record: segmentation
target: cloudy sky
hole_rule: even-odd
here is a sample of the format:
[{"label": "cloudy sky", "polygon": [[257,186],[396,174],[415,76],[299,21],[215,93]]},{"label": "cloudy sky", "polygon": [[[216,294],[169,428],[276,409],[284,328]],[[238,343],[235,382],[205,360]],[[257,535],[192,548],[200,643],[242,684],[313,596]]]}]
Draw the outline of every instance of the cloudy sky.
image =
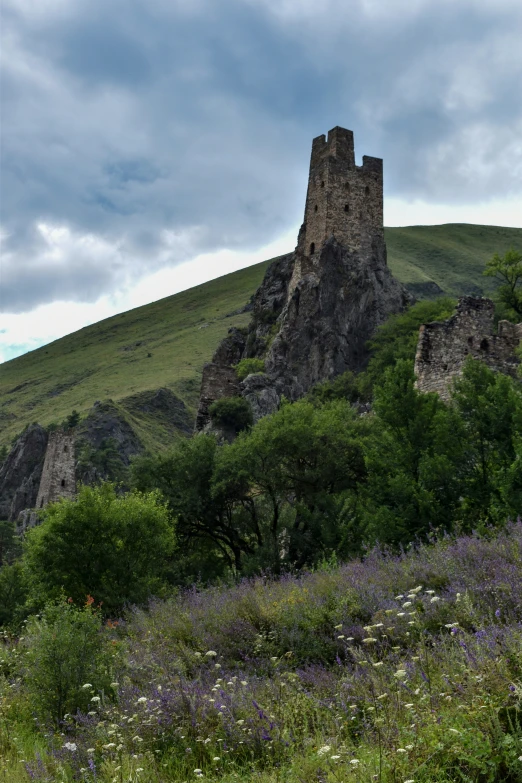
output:
[{"label": "cloudy sky", "polygon": [[2,2],[0,360],[6,360],[92,322],[293,248],[303,209],[311,139],[338,124],[354,130],[358,160],[364,153],[385,158],[385,221],[388,226],[456,222],[522,226],[522,3],[518,0],[6,0]]}]

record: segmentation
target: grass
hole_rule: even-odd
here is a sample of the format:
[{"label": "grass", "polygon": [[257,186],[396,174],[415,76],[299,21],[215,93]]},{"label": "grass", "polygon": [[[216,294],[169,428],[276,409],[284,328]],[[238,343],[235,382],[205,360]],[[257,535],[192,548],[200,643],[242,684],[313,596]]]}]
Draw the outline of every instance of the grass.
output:
[{"label": "grass", "polygon": [[6,638],[0,657],[0,770],[0,781],[23,783],[29,780],[97,783],[186,783],[193,780],[256,783],[521,783],[522,767],[522,525],[521,521],[486,539],[474,535],[440,540],[396,557],[376,550],[364,559],[274,581],[260,578],[205,590],[194,589],[129,614],[125,620],[105,628],[106,639],[120,650],[115,699],[92,688],[90,714],[66,718],[58,731],[35,719],[24,688],[25,640]]},{"label": "grass", "polygon": [[[172,432],[161,424],[132,413],[124,399],[147,390],[167,387],[177,394],[194,414],[197,403],[202,367],[231,326],[245,326],[251,316],[238,313],[259,285],[268,265],[267,261],[147,305],[99,322],[2,365],[0,376],[0,446],[7,444],[29,423],[37,421],[44,425],[62,421],[74,408],[84,413],[98,400],[110,398],[118,403],[149,448],[164,448],[172,438]],[[457,224],[386,229],[390,268],[399,280],[415,287],[418,295],[431,295],[422,285],[433,282],[450,295],[491,291],[492,279],[481,277],[485,262],[496,252],[502,253],[511,245],[522,250],[522,229]]]}]

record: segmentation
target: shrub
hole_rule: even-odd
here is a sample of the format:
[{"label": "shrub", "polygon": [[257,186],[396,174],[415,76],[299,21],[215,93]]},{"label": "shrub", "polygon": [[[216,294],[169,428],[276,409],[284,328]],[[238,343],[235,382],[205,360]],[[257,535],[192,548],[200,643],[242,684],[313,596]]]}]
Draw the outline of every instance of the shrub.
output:
[{"label": "shrub", "polygon": [[226,397],[218,400],[211,405],[209,411],[211,419],[214,425],[225,428],[231,428],[237,433],[251,426],[253,422],[253,417],[251,408],[248,402],[242,397]]},{"label": "shrub", "polygon": [[263,373],[265,369],[265,365],[263,360],[256,358],[247,358],[240,361],[235,367],[236,372],[239,380],[244,380],[249,375],[255,373]]},{"label": "shrub", "polygon": [[63,500],[48,507],[42,524],[27,534],[25,545],[25,557],[31,583],[31,593],[35,601],[57,598],[62,588],[76,601],[80,601],[89,593],[102,602],[104,610],[118,613],[126,603],[143,603],[162,587],[164,574],[174,545],[174,529],[166,508],[157,492],[145,494],[134,492],[118,497],[113,485],[105,484],[95,488],[83,487],[76,501]]},{"label": "shrub", "polygon": [[79,710],[86,712],[93,707],[93,693],[111,694],[111,663],[113,659],[109,652],[108,643],[103,631],[101,613],[93,607],[92,600],[89,596],[84,607],[78,607],[63,599],[56,603],[51,603],[46,606],[41,616],[34,616],[29,620],[24,641],[27,649],[24,667],[24,682],[34,710],[45,723],[51,722],[58,725],[66,713],[74,714]]}]

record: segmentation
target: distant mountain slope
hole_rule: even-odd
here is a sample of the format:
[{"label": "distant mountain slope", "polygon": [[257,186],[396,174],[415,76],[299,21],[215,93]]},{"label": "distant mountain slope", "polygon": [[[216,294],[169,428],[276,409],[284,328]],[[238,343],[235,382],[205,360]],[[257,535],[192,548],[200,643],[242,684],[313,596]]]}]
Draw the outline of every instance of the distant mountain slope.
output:
[{"label": "distant mountain slope", "polygon": [[[99,322],[0,366],[0,445],[6,444],[30,422],[37,421],[43,425],[61,421],[75,408],[84,413],[98,400],[111,398],[128,412],[146,447],[166,446],[173,434],[158,421],[154,427],[149,413],[141,422],[135,403],[137,393],[163,388],[172,389],[193,414],[197,402],[202,364],[210,359],[215,348],[231,326],[247,325],[250,314],[240,312],[260,283],[268,265],[267,261],[175,295]],[[440,289],[451,295],[487,292],[492,289],[492,280],[481,277],[485,262],[494,252],[503,253],[511,245],[522,251],[522,229],[456,224],[441,226],[424,226],[386,229],[388,259],[392,273],[420,297],[433,297]]]}]

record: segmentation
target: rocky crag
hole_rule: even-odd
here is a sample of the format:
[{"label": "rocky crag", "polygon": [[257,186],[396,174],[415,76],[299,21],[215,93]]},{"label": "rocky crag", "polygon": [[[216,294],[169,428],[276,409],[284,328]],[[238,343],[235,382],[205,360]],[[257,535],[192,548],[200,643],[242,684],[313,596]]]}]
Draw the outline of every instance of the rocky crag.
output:
[{"label": "rocky crag", "polygon": [[[242,396],[251,404],[255,420],[276,410],[283,395],[292,401],[300,398],[317,382],[330,379],[347,370],[360,371],[368,360],[367,341],[389,315],[402,311],[411,301],[411,296],[391,274],[387,266],[383,221],[383,193],[382,160],[364,155],[362,167],[355,164],[353,132],[338,127],[313,141],[304,219],[295,251],[272,264],[252,301],[252,320],[246,334],[233,330],[217,349],[212,361],[204,367],[196,431],[212,429],[209,410],[215,400],[229,396]],[[264,360],[264,372],[251,374],[240,382],[234,368],[241,360],[252,358]]]}]

